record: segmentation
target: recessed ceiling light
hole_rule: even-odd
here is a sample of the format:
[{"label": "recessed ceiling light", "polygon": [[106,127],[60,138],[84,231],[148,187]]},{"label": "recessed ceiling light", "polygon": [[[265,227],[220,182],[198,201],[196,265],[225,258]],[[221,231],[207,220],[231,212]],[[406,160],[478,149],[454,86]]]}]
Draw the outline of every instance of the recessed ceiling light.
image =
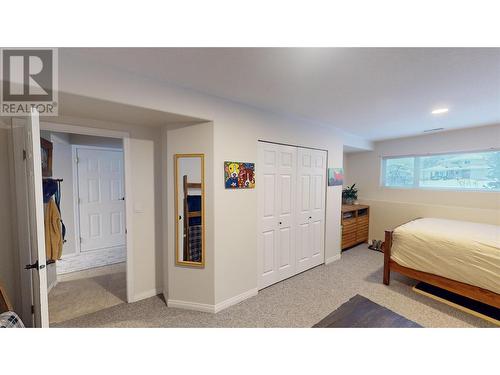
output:
[{"label": "recessed ceiling light", "polygon": [[431,113],[435,115],[437,114],[441,114],[446,113],[450,110],[447,108],[438,108],[440,109],[436,109],[431,112]]}]

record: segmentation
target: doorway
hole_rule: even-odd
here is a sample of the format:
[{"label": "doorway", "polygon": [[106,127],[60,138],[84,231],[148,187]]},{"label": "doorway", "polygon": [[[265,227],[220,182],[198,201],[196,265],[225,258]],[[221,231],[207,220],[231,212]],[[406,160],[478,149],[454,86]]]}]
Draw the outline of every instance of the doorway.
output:
[{"label": "doorway", "polygon": [[49,324],[55,324],[122,303],[126,302],[126,255],[125,204],[123,143],[121,139],[41,130],[41,138],[52,147],[52,164],[51,177],[45,178],[44,182],[57,181],[60,186],[58,196],[60,201],[58,205],[65,233],[61,257],[53,263],[47,261]]},{"label": "doorway", "polygon": [[[39,136],[51,145],[51,173],[46,173],[42,155],[42,170],[44,177],[35,177],[35,183],[41,185],[49,180],[58,184],[57,192],[50,198],[55,200],[58,195],[57,205],[65,230],[61,255],[52,261],[48,259],[46,263],[46,286],[45,291],[48,301],[47,316],[45,326],[63,321],[129,301],[131,292],[132,268],[129,243],[130,231],[126,229],[126,223],[130,221],[131,212],[127,203],[132,199],[127,179],[129,164],[129,147],[128,133],[56,123],[41,122]],[[32,273],[21,271],[22,319],[30,326],[34,324],[40,327],[39,322],[32,321],[31,306],[37,304],[32,299]],[[24,146],[22,133],[24,120],[13,119],[13,134],[14,154],[19,155]],[[16,167],[16,185],[22,186],[26,182],[19,180],[25,175],[23,160],[14,160]],[[27,236],[25,222],[28,218],[19,217],[18,224],[19,241]],[[20,251],[20,265],[33,263],[29,251]],[[19,208],[24,198],[18,195],[18,212],[29,212]]]}]

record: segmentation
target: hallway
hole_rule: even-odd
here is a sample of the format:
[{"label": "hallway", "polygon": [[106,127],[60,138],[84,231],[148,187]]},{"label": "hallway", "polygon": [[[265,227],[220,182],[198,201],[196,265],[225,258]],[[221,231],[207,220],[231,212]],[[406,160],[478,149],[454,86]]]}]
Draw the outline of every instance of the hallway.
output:
[{"label": "hallway", "polygon": [[62,322],[118,305],[126,302],[126,280],[125,263],[120,263],[112,265],[101,267],[59,276],[60,280],[56,286],[49,292],[49,313],[50,325]]}]

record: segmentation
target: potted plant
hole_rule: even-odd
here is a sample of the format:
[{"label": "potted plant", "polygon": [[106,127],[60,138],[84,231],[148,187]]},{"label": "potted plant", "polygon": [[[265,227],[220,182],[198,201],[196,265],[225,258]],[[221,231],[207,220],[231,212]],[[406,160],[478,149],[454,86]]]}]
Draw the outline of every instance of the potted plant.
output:
[{"label": "potted plant", "polygon": [[353,186],[348,186],[342,190],[342,200],[344,204],[352,204],[357,200],[358,194],[358,190],[355,186],[356,184],[351,185]]}]

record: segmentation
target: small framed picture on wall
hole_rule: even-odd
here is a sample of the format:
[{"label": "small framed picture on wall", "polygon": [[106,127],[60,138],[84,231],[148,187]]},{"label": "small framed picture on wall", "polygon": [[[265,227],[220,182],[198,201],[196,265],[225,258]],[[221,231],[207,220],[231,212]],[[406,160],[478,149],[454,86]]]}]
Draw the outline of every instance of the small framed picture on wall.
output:
[{"label": "small framed picture on wall", "polygon": [[225,189],[251,189],[255,187],[255,164],[247,162],[242,162],[224,161],[224,171]]},{"label": "small framed picture on wall", "polygon": [[343,184],[344,177],[343,168],[328,168],[328,186],[339,186]]}]

